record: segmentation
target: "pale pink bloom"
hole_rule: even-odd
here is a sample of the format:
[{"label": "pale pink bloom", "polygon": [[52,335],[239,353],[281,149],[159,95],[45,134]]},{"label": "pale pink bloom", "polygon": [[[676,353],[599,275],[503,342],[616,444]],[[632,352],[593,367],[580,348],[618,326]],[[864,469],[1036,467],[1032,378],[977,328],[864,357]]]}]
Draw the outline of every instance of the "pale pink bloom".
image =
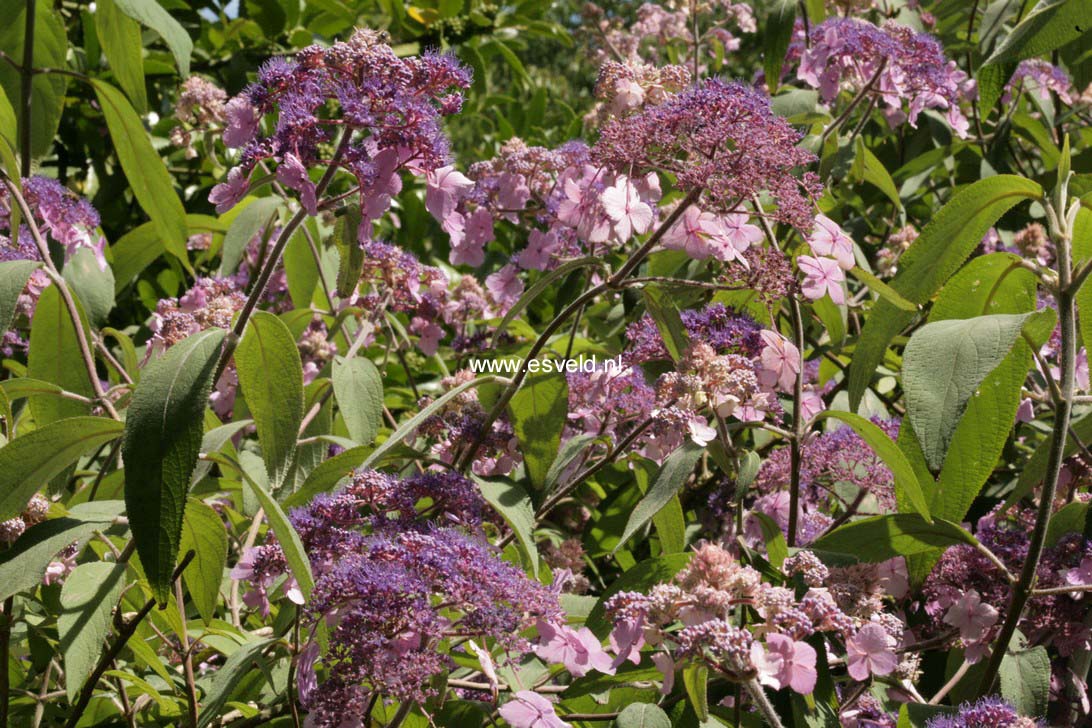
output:
[{"label": "pale pink bloom", "polygon": [[1028,398],[1024,398],[1019,405],[1016,414],[1016,421],[1025,423],[1032,422],[1035,418],[1034,403],[1032,399]]},{"label": "pale pink bloom", "polygon": [[418,347],[426,356],[431,356],[435,354],[438,348],[439,342],[442,338],[444,334],[443,329],[435,323],[421,317],[414,317],[411,322],[410,331],[419,336]]},{"label": "pale pink bloom", "polygon": [[[1067,570],[1062,574],[1066,584],[1074,586],[1087,586],[1092,585],[1092,558],[1085,556],[1078,567]],[[1074,592],[1074,598],[1079,599],[1083,596],[1083,592]]]},{"label": "pale pink bloom", "polygon": [[802,359],[799,349],[790,341],[778,332],[764,328],[760,333],[764,346],[761,355],[762,369],[759,374],[760,382],[765,386],[772,388],[776,386],[786,392],[790,392],[794,389],[797,376],[801,369]]},{"label": "pale pink bloom", "polygon": [[559,248],[557,235],[554,231],[545,232],[536,229],[531,231],[528,237],[528,244],[518,255],[518,264],[525,269],[546,270],[546,269],[554,252]]},{"label": "pale pink bloom", "polygon": [[[381,218],[390,209],[392,198],[402,191],[402,181],[397,169],[401,163],[397,150],[387,149],[376,154],[373,160],[374,176],[370,184],[361,186],[360,196],[364,201],[361,208],[362,222],[358,229],[358,240],[362,243],[368,242],[371,238],[372,227],[371,223]],[[392,221],[397,221],[392,215]]]},{"label": "pale pink bloom", "polygon": [[635,81],[631,79],[619,78],[615,85],[615,95],[611,104],[612,111],[616,113],[620,113],[639,106],[643,103],[645,96],[644,89]]},{"label": "pale pink bloom", "polygon": [[612,664],[616,668],[627,660],[636,665],[641,662],[640,651],[645,643],[645,639],[643,625],[637,620],[624,620],[617,623],[609,636],[609,643],[616,656]]},{"label": "pale pink bloom", "polygon": [[[771,518],[782,531],[786,531],[789,519],[791,499],[788,491],[780,490],[758,497],[751,507],[752,512],[761,513]],[[764,538],[762,526],[758,518],[748,514],[744,522],[744,535],[750,544],[760,544],[764,542]]]},{"label": "pale pink bloom", "polygon": [[242,599],[244,604],[248,607],[252,609],[258,610],[263,617],[269,617],[271,605],[264,587],[259,586],[249,590],[244,594]]},{"label": "pale pink bloom", "polygon": [[515,693],[512,698],[499,709],[500,716],[514,728],[571,728],[571,724],[564,722],[557,716],[553,704],[537,693],[527,690],[522,690]]},{"label": "pale pink bloom", "polygon": [[442,223],[454,212],[461,198],[474,187],[474,182],[457,170],[452,164],[428,173],[426,180],[426,186],[425,207],[436,219]]},{"label": "pale pink bloom", "polygon": [[645,176],[634,178],[632,181],[636,186],[641,198],[651,203],[659,201],[662,197],[662,191],[659,176],[654,172],[649,172]]},{"label": "pale pink bloom", "polygon": [[852,238],[835,222],[821,213],[816,217],[814,229],[807,238],[807,242],[816,256],[827,256],[834,257],[842,269],[849,270],[853,268],[855,264]]},{"label": "pale pink bloom", "polygon": [[223,141],[228,148],[238,148],[244,146],[253,139],[259,129],[260,121],[260,116],[257,109],[247,100],[241,97],[236,97],[227,102],[224,108],[226,123],[223,133]]},{"label": "pale pink bloom", "polygon": [[494,300],[502,310],[506,310],[518,300],[524,289],[524,285],[518,274],[518,270],[515,265],[509,263],[496,272],[487,277],[485,283]]},{"label": "pale pink bloom", "polygon": [[498,183],[497,199],[499,206],[505,210],[502,216],[514,223],[519,221],[516,212],[524,209],[531,193],[523,175],[512,173],[505,173],[500,176]]},{"label": "pale pink bloom", "polygon": [[302,591],[294,577],[289,577],[282,586],[284,592],[289,601],[301,606],[305,604],[305,599]]},{"label": "pale pink bloom", "polygon": [[854,679],[860,681],[867,680],[870,675],[888,675],[896,669],[898,661],[894,651],[894,640],[880,624],[870,622],[859,629],[856,635],[846,641],[848,674]]},{"label": "pale pink bloom", "polygon": [[664,652],[657,652],[650,659],[663,675],[663,679],[660,691],[661,695],[669,695],[674,686],[675,676],[675,663],[670,653]]},{"label": "pale pink bloom", "polygon": [[688,428],[690,439],[698,445],[703,447],[716,438],[717,434],[716,430],[709,425],[704,418],[695,416],[688,421]]},{"label": "pale pink bloom", "polygon": [[971,589],[951,605],[943,619],[945,623],[958,628],[962,639],[967,642],[980,642],[988,629],[998,622],[999,612],[992,606],[983,602],[978,591]]},{"label": "pale pink bloom", "polygon": [[835,260],[822,257],[818,258],[802,255],[797,258],[798,265],[805,278],[802,287],[802,291],[809,300],[817,300],[828,294],[835,304],[845,304],[844,290],[842,284],[845,279],[843,271]]},{"label": "pale pink bloom", "polygon": [[810,419],[816,416],[826,408],[821,393],[811,388],[807,388],[802,391],[801,406],[801,413],[805,419]]},{"label": "pale pink bloom", "polygon": [[816,666],[816,652],[807,642],[797,641],[786,635],[775,633],[767,634],[765,649],[761,643],[753,643],[751,649],[752,661],[758,670],[761,683],[780,689],[787,686],[801,694],[810,694],[814,689],[817,677]]},{"label": "pale pink bloom", "polygon": [[58,561],[51,561],[47,566],[43,576],[42,583],[47,586],[55,583],[59,583],[69,574],[75,569],[75,556],[70,557],[63,557]]},{"label": "pale pink bloom", "polygon": [[625,242],[635,234],[642,234],[648,231],[653,221],[653,212],[651,207],[640,199],[637,187],[624,176],[619,176],[614,185],[608,187],[603,191],[600,200],[604,210],[612,222],[615,235],[620,242]]},{"label": "pale pink bloom", "polygon": [[315,663],[320,653],[318,641],[312,641],[299,653],[297,661],[297,687],[300,703],[306,707],[310,705],[310,700],[318,686]]},{"label": "pale pink bloom", "polygon": [[490,686],[494,701],[498,700],[499,682],[494,662],[490,653],[481,647],[474,640],[470,639],[467,642],[467,649],[477,657],[481,671],[487,680]]},{"label": "pale pink bloom", "polygon": [[281,183],[299,193],[302,206],[310,215],[317,215],[317,208],[316,187],[299,157],[292,153],[287,153],[278,167],[276,177]]},{"label": "pale pink bloom", "polygon": [[615,672],[610,655],[603,649],[598,639],[586,626],[575,630],[563,624],[557,625],[540,619],[537,624],[540,641],[535,650],[536,655],[547,662],[564,665],[573,677],[581,677],[591,670],[595,670],[612,676]]},{"label": "pale pink bloom", "polygon": [[478,208],[467,218],[465,232],[467,244],[477,247],[482,247],[495,238],[492,214],[485,208]]},{"label": "pale pink bloom", "polygon": [[1086,350],[1083,346],[1077,353],[1075,359],[1075,368],[1074,375],[1076,388],[1080,391],[1087,391],[1090,386],[1089,364]]},{"label": "pale pink bloom", "polygon": [[599,171],[587,164],[580,179],[571,176],[566,178],[563,187],[565,197],[561,201],[558,208],[558,219],[576,229],[579,237],[590,243],[604,242],[609,238],[612,227],[611,222],[600,206],[598,194],[591,189],[591,185],[599,175]]},{"label": "pale pink bloom", "polygon": [[686,209],[682,216],[663,236],[663,244],[665,248],[683,250],[693,258],[701,260],[709,257],[715,252],[708,239],[715,235],[723,235],[723,229],[720,223],[713,214],[704,212],[692,205]]},{"label": "pale pink bloom", "polygon": [[233,167],[228,173],[226,181],[213,187],[209,195],[209,202],[215,205],[217,213],[223,214],[232,208],[245,197],[249,187],[249,175],[244,173],[241,167]]},{"label": "pale pink bloom", "polygon": [[754,244],[760,242],[763,238],[763,233],[759,227],[748,222],[749,216],[745,213],[732,213],[719,218],[721,232],[711,240],[720,253],[717,257],[725,261],[736,260],[744,261],[740,254]]},{"label": "pale pink bloom", "polygon": [[254,573],[253,569],[254,565],[254,556],[258,553],[258,549],[254,547],[245,549],[240,559],[232,569],[230,573],[230,577],[235,580],[250,580]]},{"label": "pale pink bloom", "polygon": [[[472,267],[479,267],[484,261],[484,243],[476,243],[469,238],[464,228],[454,226],[459,221],[453,216],[449,219],[454,227],[447,229],[451,240],[451,248],[449,254],[449,262],[453,265],[468,265]],[[461,220],[462,216],[457,216]]]},{"label": "pale pink bloom", "polygon": [[877,564],[877,581],[883,592],[897,600],[903,598],[909,591],[909,578],[905,560],[901,557],[895,557],[889,560]]}]

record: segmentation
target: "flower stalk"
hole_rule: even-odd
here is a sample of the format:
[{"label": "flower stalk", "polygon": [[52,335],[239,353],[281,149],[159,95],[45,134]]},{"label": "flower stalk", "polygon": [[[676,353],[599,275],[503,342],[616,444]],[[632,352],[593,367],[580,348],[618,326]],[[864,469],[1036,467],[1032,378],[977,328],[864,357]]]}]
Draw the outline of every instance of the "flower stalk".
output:
[{"label": "flower stalk", "polygon": [[1077,286],[1073,286],[1072,256],[1072,232],[1080,202],[1075,201],[1066,211],[1068,174],[1061,172],[1054,202],[1045,202],[1051,235],[1056,245],[1058,285],[1056,295],[1060,332],[1059,359],[1060,377],[1047,467],[1041,491],[1035,526],[1031,534],[1027,555],[1013,590],[1011,601],[978,690],[980,696],[991,693],[1009,645],[1029,599],[1033,594],[1037,572],[1053,510],[1057,487],[1065,455],[1065,443],[1070,424],[1073,400],[1077,337],[1075,295]]}]

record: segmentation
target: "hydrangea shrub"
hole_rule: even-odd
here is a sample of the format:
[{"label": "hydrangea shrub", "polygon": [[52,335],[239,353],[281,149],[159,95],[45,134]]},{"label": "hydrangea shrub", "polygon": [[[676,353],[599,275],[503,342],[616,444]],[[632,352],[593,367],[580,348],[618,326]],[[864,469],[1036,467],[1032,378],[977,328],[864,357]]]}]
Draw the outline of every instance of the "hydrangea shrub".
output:
[{"label": "hydrangea shrub", "polygon": [[460,0],[160,4],[152,0],[55,5],[12,0],[0,38],[0,638],[0,726],[388,726],[729,726],[911,728],[1078,726],[1092,721],[1087,683],[1092,657],[1092,409],[1086,337],[1092,337],[1092,132],[1086,3],[872,1],[575,3]]}]

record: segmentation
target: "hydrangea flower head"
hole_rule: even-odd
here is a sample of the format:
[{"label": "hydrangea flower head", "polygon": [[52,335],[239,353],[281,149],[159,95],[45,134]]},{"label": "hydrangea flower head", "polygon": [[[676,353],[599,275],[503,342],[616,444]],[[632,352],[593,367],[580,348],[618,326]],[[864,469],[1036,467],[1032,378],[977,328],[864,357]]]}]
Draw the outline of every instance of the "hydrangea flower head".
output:
[{"label": "hydrangea flower head", "polygon": [[777,202],[775,218],[805,229],[811,221],[810,197],[817,194],[820,186],[811,174],[797,176],[797,172],[814,161],[814,155],[796,146],[801,135],[770,109],[769,98],[761,92],[738,83],[713,78],[630,116],[607,122],[592,155],[600,163],[615,169],[637,172],[666,171],[675,174],[677,186],[684,191],[702,191],[707,208],[726,213],[739,212],[741,204],[764,190]]}]

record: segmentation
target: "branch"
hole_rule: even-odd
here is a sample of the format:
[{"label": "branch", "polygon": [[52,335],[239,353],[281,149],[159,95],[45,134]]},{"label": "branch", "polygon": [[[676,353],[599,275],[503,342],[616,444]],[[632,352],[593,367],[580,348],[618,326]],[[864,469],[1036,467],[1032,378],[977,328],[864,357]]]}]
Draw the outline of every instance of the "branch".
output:
[{"label": "branch", "polygon": [[44,239],[27,202],[17,187],[7,175],[0,175],[0,179],[5,185],[20,208],[25,223],[30,231],[47,274],[60,294],[72,321],[77,340],[92,387],[97,399],[113,419],[120,420],[121,418],[107,397],[99,378],[92,349],[83,326],[78,307],[65,281],[53,263],[49,251],[48,245]]},{"label": "branch", "polygon": [[[94,694],[96,685],[136,631],[140,623],[147,615],[155,605],[155,599],[149,599],[137,614],[131,619],[120,626],[116,639],[100,658],[94,670],[84,684],[76,704],[73,708],[68,720],[65,724],[65,728],[75,728],[91,700]],[[177,580],[196,554],[190,549],[173,572],[172,580]]]},{"label": "branch", "polygon": [[[1065,454],[1065,445],[1071,417],[1076,351],[1076,315],[1071,266],[1071,228],[1059,210],[1052,210],[1052,235],[1056,243],[1059,283],[1056,301],[1059,314],[1060,340],[1060,400],[1056,406],[1046,473],[1043,482],[1036,522],[1030,538],[1028,552],[1018,579],[1015,585],[1007,614],[977,692],[983,696],[991,692],[1009,644],[1017,628],[1027,602],[1031,596],[1051,517],[1059,478]],[[1062,206],[1066,200],[1060,199],[1058,207]],[[1049,201],[1045,206],[1051,210]]]}]

